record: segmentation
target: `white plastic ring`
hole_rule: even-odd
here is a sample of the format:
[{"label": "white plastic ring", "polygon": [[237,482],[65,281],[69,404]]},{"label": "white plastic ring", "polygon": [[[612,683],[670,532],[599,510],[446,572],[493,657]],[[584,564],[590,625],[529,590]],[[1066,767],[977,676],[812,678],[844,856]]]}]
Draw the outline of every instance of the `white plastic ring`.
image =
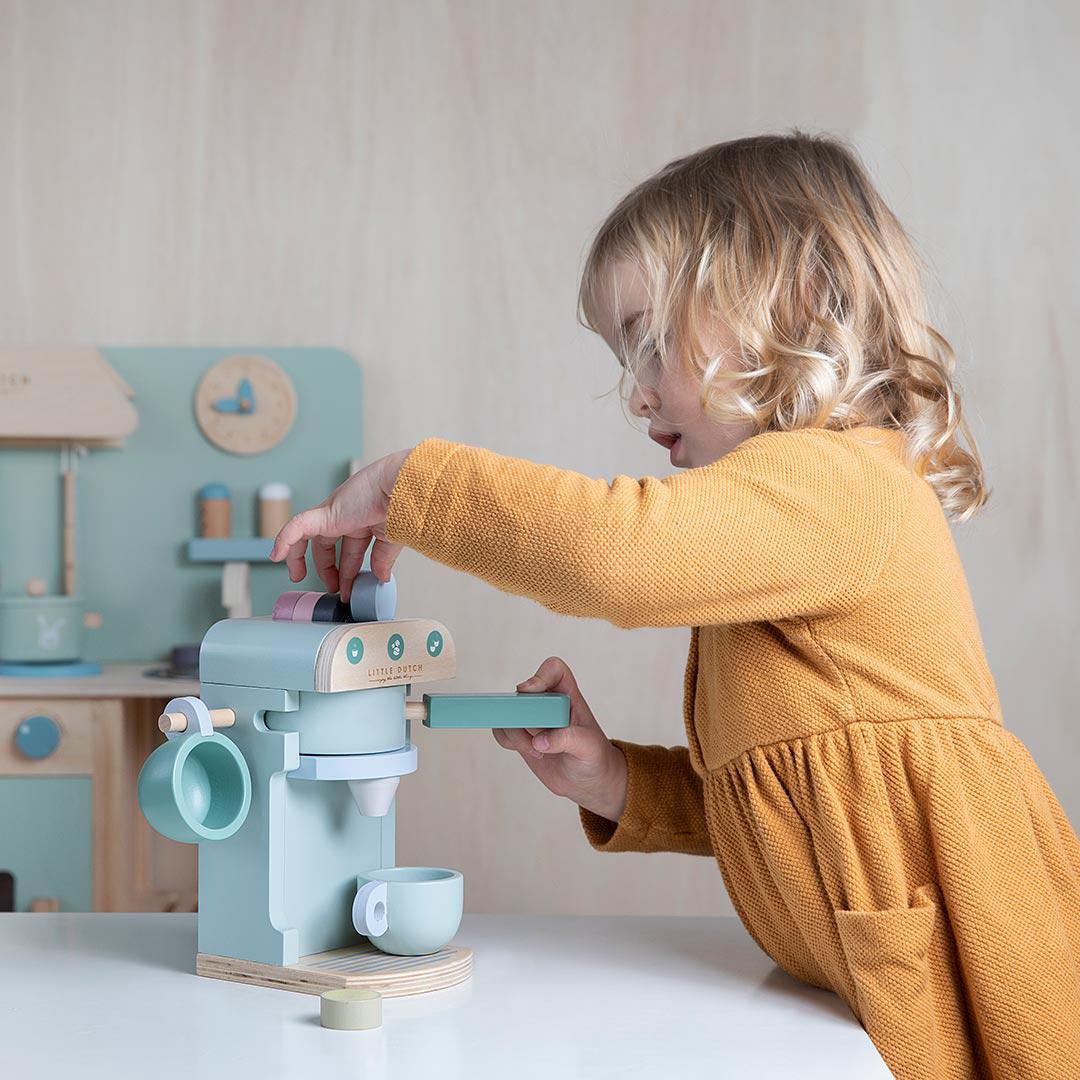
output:
[{"label": "white plastic ring", "polygon": [[214,728],[209,709],[199,697],[185,696],[170,700],[162,711],[164,715],[170,712],[178,712],[184,715],[188,722],[186,729],[182,732],[166,732],[167,738],[171,739],[185,736],[197,732],[201,735],[214,735]]},{"label": "white plastic ring", "polygon": [[378,881],[368,881],[357,891],[352,908],[353,923],[358,933],[371,938],[376,938],[386,933],[388,926],[388,891],[386,882]]}]

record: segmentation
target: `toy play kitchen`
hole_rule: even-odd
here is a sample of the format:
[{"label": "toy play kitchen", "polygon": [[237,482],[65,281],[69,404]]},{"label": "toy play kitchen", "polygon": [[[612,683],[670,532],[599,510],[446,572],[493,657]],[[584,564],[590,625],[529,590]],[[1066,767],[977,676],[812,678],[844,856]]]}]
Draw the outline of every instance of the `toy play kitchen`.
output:
[{"label": "toy play kitchen", "polygon": [[73,347],[45,350],[9,349],[0,354],[0,444],[13,447],[57,447],[60,453],[59,468],[62,496],[62,595],[50,595],[44,578],[30,578],[17,593],[8,586],[0,596],[0,675],[34,677],[95,675],[101,672],[100,665],[81,662],[84,628],[97,629],[101,624],[100,614],[86,611],[76,591],[76,474],[78,461],[88,447],[118,446],[138,426],[130,389],[95,349]]},{"label": "toy play kitchen", "polygon": [[431,728],[557,728],[569,724],[569,698],[556,694],[425,694],[419,701],[407,698],[411,686],[455,675],[455,648],[446,626],[427,618],[395,620],[396,586],[365,571],[358,577],[347,606],[334,594],[287,592],[276,600],[272,616],[219,620],[204,636],[200,652],[200,695],[170,700],[159,722],[168,739],[149,756],[138,779],[138,799],[146,819],[163,836],[198,845],[198,974],[312,993],[341,989],[376,989],[384,995],[413,994],[452,985],[470,977],[471,953],[451,944],[462,914],[463,879],[447,868],[395,867],[395,797],[400,779],[418,768],[409,725],[417,720]]},{"label": "toy play kitchen", "polygon": [[[194,911],[197,902],[196,847],[166,841],[133,812],[139,769],[162,737],[156,724],[168,699],[198,693],[198,644],[217,619],[269,612],[279,591],[280,569],[269,564],[270,533],[293,504],[309,504],[344,479],[363,445],[363,373],[355,358],[335,348],[0,346],[0,665],[0,821],[18,821],[18,828],[0,829],[0,910]],[[86,613],[101,612],[100,628],[87,629]]]}]

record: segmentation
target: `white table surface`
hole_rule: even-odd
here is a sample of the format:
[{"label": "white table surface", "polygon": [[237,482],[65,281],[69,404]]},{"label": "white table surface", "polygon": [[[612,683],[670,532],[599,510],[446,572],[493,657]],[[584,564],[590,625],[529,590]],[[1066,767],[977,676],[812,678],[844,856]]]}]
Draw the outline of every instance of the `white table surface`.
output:
[{"label": "white table surface", "polygon": [[148,1078],[160,1080],[351,1078],[407,1080],[645,1077],[655,1079],[701,1077],[887,1080],[892,1075],[845,1004],[833,995],[797,982],[771,964],[734,917],[696,918],[466,916],[456,941],[474,949],[474,973],[468,984],[431,994],[383,1000],[383,1027],[369,1032],[339,1032],[319,1027],[319,997],[207,979],[194,975],[196,916],[188,914],[0,914],[0,1075],[13,1077]]}]

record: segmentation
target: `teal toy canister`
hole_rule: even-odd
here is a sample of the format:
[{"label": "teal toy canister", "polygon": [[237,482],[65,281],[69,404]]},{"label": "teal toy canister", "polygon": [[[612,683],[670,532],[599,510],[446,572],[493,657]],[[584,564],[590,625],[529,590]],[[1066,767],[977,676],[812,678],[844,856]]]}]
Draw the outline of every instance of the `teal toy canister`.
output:
[{"label": "teal toy canister", "polygon": [[151,754],[140,771],[137,787],[139,805],[146,819],[156,831],[171,839],[187,843],[229,838],[243,825],[251,804],[251,781],[249,769],[240,751],[230,739],[217,733],[205,735],[194,733],[183,737],[171,738]]}]

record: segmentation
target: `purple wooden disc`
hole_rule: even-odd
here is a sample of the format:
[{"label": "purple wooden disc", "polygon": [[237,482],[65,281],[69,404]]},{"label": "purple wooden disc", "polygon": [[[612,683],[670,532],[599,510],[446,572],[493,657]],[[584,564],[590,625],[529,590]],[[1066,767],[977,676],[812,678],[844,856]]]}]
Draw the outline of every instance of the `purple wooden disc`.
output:
[{"label": "purple wooden disc", "polygon": [[288,591],[281,594],[274,602],[271,619],[281,621],[291,621],[294,609],[299,598],[304,595],[302,591]]}]

